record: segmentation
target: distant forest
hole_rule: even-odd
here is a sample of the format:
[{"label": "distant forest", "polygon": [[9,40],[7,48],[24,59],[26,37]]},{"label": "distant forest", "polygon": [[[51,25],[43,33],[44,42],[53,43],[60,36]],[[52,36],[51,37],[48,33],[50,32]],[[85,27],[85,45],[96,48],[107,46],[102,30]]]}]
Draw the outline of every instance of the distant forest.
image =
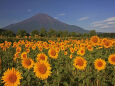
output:
[{"label": "distant forest", "polygon": [[70,32],[66,30],[62,31],[62,30],[57,31],[53,29],[51,29],[48,31],[44,28],[43,27],[40,31],[36,30],[34,30],[30,33],[28,33],[24,30],[18,30],[18,32],[16,33],[12,32],[14,31],[4,29],[0,29],[0,36],[7,37],[16,37],[17,36],[22,37],[29,36],[36,37],[34,36],[47,37],[82,37],[80,36],[90,37],[96,35],[98,35],[100,37],[106,37],[115,38],[115,33],[105,33],[97,32],[94,30],[92,30],[87,33],[82,33],[74,32]]}]

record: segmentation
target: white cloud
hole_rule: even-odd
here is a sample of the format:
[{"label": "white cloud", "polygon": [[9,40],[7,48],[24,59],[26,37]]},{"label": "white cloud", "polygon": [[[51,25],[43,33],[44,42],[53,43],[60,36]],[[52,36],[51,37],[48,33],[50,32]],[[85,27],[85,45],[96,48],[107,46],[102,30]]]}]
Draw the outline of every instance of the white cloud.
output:
[{"label": "white cloud", "polygon": [[83,17],[78,20],[81,21],[89,19],[89,17]]},{"label": "white cloud", "polygon": [[58,17],[53,17],[56,19],[58,19]]},{"label": "white cloud", "polygon": [[115,22],[107,22],[107,24],[115,24]]},{"label": "white cloud", "polygon": [[106,19],[103,21],[108,22],[115,21],[115,17],[111,17]]},{"label": "white cloud", "polygon": [[57,15],[59,16],[65,16],[65,13],[61,13],[59,14]]},{"label": "white cloud", "polygon": [[111,17],[100,21],[96,21],[91,23],[91,27],[98,30],[102,31],[103,28],[103,31],[109,29],[108,31],[111,32],[115,32],[115,17]]},{"label": "white cloud", "polygon": [[62,13],[58,14],[53,18],[57,19],[62,16],[63,16],[67,15],[65,13]]}]

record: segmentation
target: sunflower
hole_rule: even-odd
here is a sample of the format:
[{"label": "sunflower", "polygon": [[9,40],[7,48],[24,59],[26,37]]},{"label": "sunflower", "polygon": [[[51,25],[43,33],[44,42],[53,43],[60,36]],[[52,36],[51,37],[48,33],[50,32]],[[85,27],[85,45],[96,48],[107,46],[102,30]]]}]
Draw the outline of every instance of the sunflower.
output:
[{"label": "sunflower", "polygon": [[71,53],[70,55],[70,59],[72,59],[73,55]]},{"label": "sunflower", "polygon": [[111,54],[108,59],[109,63],[113,65],[115,65],[115,54]]},{"label": "sunflower", "polygon": [[76,57],[74,60],[74,64],[72,64],[76,67],[75,68],[82,70],[84,70],[87,64],[87,61],[82,57]]},{"label": "sunflower", "polygon": [[80,48],[77,53],[79,55],[83,56],[85,53],[85,49],[84,48]]},{"label": "sunflower", "polygon": [[23,67],[28,69],[32,68],[34,63],[32,59],[28,58],[24,58],[22,61],[22,65]]},{"label": "sunflower", "polygon": [[106,40],[102,39],[104,40],[102,41],[105,48],[110,48],[112,46],[112,42],[108,39],[104,39]]},{"label": "sunflower", "polygon": [[65,51],[65,46],[63,44],[61,47],[62,52],[64,49]]},{"label": "sunflower", "polygon": [[59,52],[60,50],[60,48],[58,47],[56,47],[56,52]]},{"label": "sunflower", "polygon": [[92,45],[88,45],[87,48],[89,51],[93,51],[93,49]]},{"label": "sunflower", "polygon": [[26,52],[29,53],[30,51],[29,47],[28,49],[27,47]]},{"label": "sunflower", "polygon": [[13,69],[8,69],[5,73],[4,71],[4,75],[2,77],[3,83],[5,83],[5,86],[19,86],[20,84],[20,79],[22,79],[21,74],[19,71],[15,70],[15,68],[11,68]]},{"label": "sunflower", "polygon": [[37,56],[37,61],[41,61],[42,60],[43,61],[47,61],[48,56],[47,58],[46,54],[43,53],[39,53]]},{"label": "sunflower", "polygon": [[105,69],[106,65],[106,63],[103,59],[99,58],[100,59],[96,59],[94,62],[95,69],[97,69],[99,71]]},{"label": "sunflower", "polygon": [[24,51],[21,55],[21,57],[22,59],[27,58],[27,53],[25,52]]},{"label": "sunflower", "polygon": [[44,47],[40,46],[38,47],[41,52],[43,49],[43,48]]},{"label": "sunflower", "polygon": [[69,53],[66,51],[65,50],[64,55],[67,55]]},{"label": "sunflower", "polygon": [[49,63],[44,61],[40,61],[40,62],[35,63],[34,68],[35,75],[39,78],[43,80],[48,78],[49,75],[50,77],[51,73],[51,68]]},{"label": "sunflower", "polygon": [[90,40],[91,42],[94,46],[99,44],[100,40],[98,36],[92,36]]},{"label": "sunflower", "polygon": [[16,61],[16,59],[19,58],[19,53],[15,53],[14,56],[13,60],[14,60],[15,63]]},{"label": "sunflower", "polygon": [[32,50],[35,50],[36,48],[36,46],[34,44],[32,47]]},{"label": "sunflower", "polygon": [[20,53],[21,51],[21,47],[17,47],[16,50],[17,53]]},{"label": "sunflower", "polygon": [[31,46],[29,44],[25,44],[25,47],[28,48]]},{"label": "sunflower", "polygon": [[56,49],[52,48],[50,48],[48,52],[48,53],[51,58],[56,59],[58,56],[58,51],[57,53]]},{"label": "sunflower", "polygon": [[71,46],[70,51],[72,53],[74,53],[74,50]]}]

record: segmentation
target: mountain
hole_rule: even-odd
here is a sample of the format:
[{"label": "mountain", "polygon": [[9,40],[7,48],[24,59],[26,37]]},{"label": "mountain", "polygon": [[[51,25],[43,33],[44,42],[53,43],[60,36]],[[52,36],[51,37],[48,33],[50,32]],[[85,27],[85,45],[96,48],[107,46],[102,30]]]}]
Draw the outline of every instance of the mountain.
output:
[{"label": "mountain", "polygon": [[20,29],[23,29],[27,31],[28,32],[30,32],[35,29],[38,30],[42,29],[40,28],[45,28],[47,30],[51,29],[51,28],[58,31],[59,30],[67,30],[73,32],[80,32],[81,33],[88,32],[88,31],[83,29],[83,28],[73,25],[69,25],[58,20],[54,18],[49,16],[49,15],[41,13],[39,14],[38,14],[34,16],[33,16],[30,18],[22,21],[18,23],[12,24],[5,27],[4,28],[11,30],[15,32],[16,32]]}]

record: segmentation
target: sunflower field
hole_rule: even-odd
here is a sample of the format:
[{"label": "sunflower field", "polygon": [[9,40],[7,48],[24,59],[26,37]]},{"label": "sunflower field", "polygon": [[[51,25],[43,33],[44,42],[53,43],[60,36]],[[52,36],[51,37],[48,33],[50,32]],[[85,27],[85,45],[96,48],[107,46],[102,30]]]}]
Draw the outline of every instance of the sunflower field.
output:
[{"label": "sunflower field", "polygon": [[13,42],[7,41],[1,42],[0,45],[0,86],[115,86],[115,39],[109,38],[100,38],[97,36],[92,36],[91,38],[81,39],[75,39],[69,38],[64,40],[60,38],[58,38],[55,40],[47,40],[43,41],[37,40],[21,40]]}]

